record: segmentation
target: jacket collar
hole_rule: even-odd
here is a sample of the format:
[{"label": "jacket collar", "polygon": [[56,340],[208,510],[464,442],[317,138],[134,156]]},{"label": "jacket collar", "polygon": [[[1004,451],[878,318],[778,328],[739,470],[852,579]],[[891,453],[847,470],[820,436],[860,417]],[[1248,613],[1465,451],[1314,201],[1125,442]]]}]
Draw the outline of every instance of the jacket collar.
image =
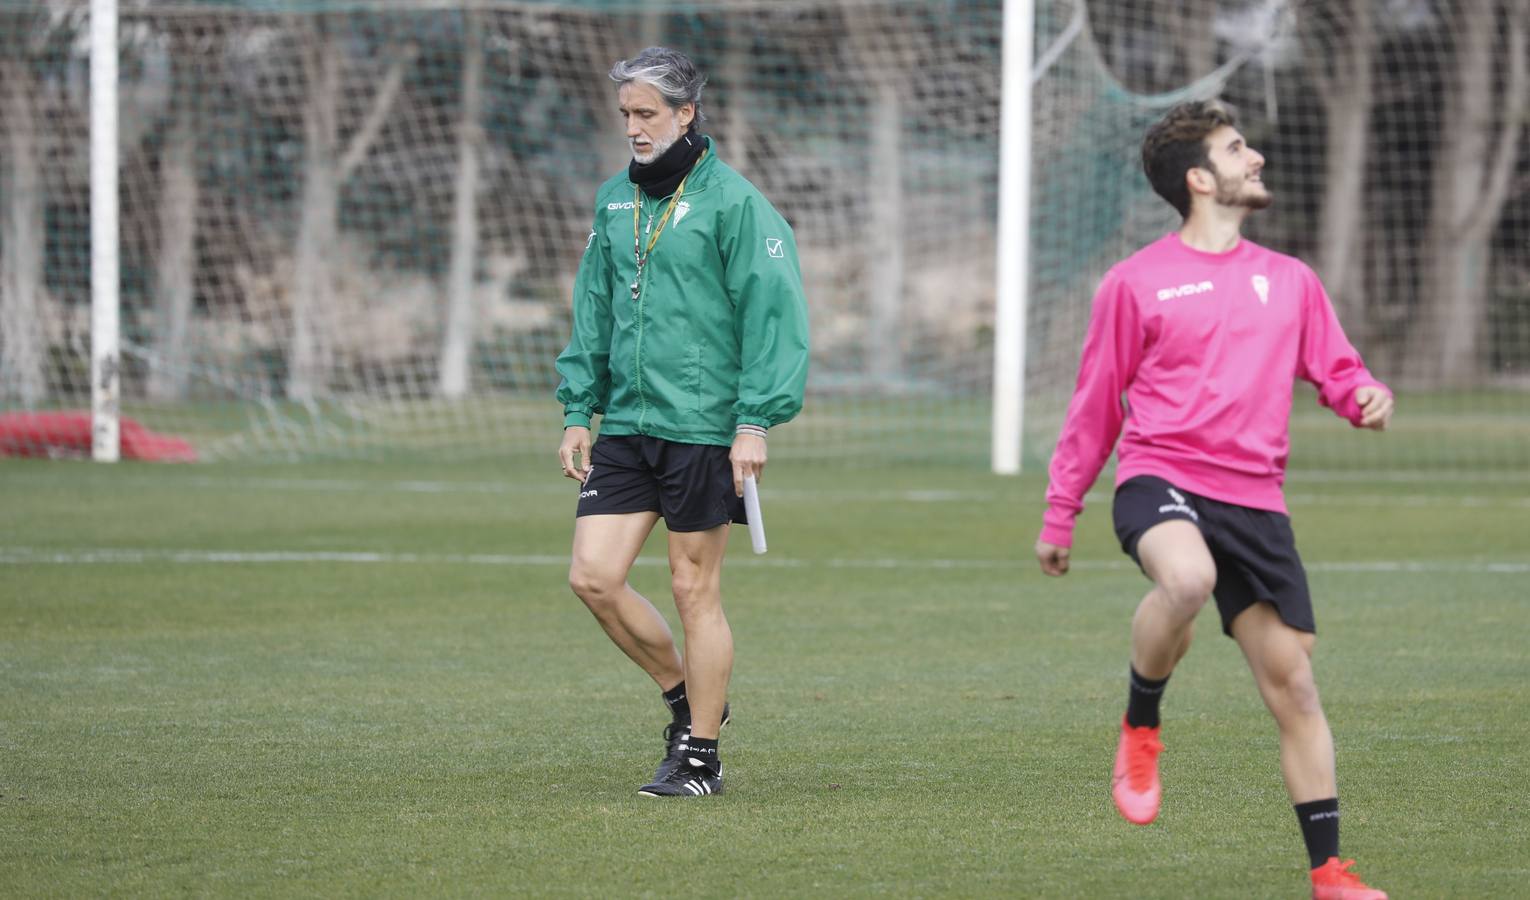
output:
[{"label": "jacket collar", "polygon": [[691,172],[709,144],[693,126],[659,157],[650,163],[642,164],[633,159],[628,165],[628,179],[651,198],[662,199],[671,195]]}]

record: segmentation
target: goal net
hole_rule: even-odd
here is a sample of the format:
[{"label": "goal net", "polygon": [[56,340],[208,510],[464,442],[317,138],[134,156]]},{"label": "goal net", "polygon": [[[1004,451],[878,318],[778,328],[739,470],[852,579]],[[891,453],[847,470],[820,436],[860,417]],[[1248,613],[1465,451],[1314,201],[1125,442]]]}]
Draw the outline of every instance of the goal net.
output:
[{"label": "goal net", "polygon": [[[402,3],[355,0],[119,0],[122,413],[154,431],[188,439],[202,459],[548,455],[557,442],[554,359],[567,339],[571,282],[588,230],[594,189],[628,158],[606,69],[643,46],[663,43],[689,52],[709,77],[703,105],[722,158],[757,184],[795,226],[811,308],[814,352],[806,411],[772,438],[795,458],[987,463],[995,287],[1002,4],[999,0],[714,0]],[[1044,465],[1071,387],[1092,291],[1106,267],[1177,223],[1143,180],[1135,155],[1143,128],[1178,99],[1218,94],[1240,106],[1249,140],[1265,153],[1277,205],[1250,220],[1254,239],[1306,259],[1325,277],[1345,325],[1375,371],[1403,393],[1395,437],[1355,436],[1303,394],[1294,413],[1294,463],[1337,469],[1384,464],[1419,470],[1524,470],[1530,461],[1530,152],[1526,151],[1525,0],[1282,2],[1037,0],[1025,465]],[[82,0],[0,0],[0,414],[89,408],[88,4]]]},{"label": "goal net", "polygon": [[1399,392],[1398,414],[1387,437],[1353,433],[1318,405],[1312,390],[1298,392],[1292,418],[1292,465],[1341,470],[1360,468],[1422,473],[1493,471],[1523,474],[1530,463],[1530,116],[1530,5],[1521,0],[1336,0],[1324,3],[1139,0],[1120,2],[1038,3],[1038,65],[1046,69],[1036,84],[1030,344],[1026,448],[1031,461],[1048,455],[1069,395],[1055,375],[1073,370],[1088,315],[1087,295],[1110,265],[1179,224],[1177,215],[1149,190],[1140,172],[1139,141],[1148,124],[1175,102],[1218,96],[1239,108],[1241,130],[1266,157],[1265,178],[1276,204],[1248,219],[1246,232],[1264,245],[1302,258],[1319,272],[1351,340],[1375,373]]}]

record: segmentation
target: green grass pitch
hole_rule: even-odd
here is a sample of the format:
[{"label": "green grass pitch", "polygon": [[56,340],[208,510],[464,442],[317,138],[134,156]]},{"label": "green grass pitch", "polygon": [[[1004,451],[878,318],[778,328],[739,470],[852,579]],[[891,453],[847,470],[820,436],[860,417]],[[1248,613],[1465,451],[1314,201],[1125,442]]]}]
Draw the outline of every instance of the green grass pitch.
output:
[{"label": "green grass pitch", "polygon": [[[723,738],[728,793],[703,801],[658,802],[634,795],[659,759],[664,716],[656,689],[610,645],[565,584],[574,485],[558,479],[549,449],[545,465],[393,463],[168,467],[8,461],[0,464],[0,896],[754,896],[1299,897],[1306,889],[1304,852],[1279,774],[1275,732],[1237,652],[1208,609],[1165,699],[1164,812],[1152,827],[1128,826],[1112,809],[1107,783],[1124,692],[1129,617],[1146,584],[1112,542],[1104,481],[1082,519],[1074,573],[1058,581],[1039,575],[1030,552],[1041,514],[1041,477],[1001,479],[970,469],[824,467],[777,459],[762,486],[772,552],[757,559],[737,529],[723,586],[737,645],[732,724]],[[1383,480],[1294,472],[1288,491],[1319,614],[1318,679],[1338,745],[1345,850],[1367,880],[1401,897],[1525,897],[1530,874],[1530,479]],[[659,529],[633,579],[672,619]]]}]

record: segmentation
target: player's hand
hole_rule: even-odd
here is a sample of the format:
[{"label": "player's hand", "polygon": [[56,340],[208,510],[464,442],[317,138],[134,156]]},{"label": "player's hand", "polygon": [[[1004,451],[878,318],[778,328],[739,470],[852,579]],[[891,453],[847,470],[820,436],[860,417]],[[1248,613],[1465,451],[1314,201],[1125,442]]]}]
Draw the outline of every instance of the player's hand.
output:
[{"label": "player's hand", "polygon": [[767,457],[767,443],[765,439],[754,435],[738,434],[735,438],[730,453],[736,496],[743,497],[743,480],[748,475],[753,475],[756,481],[760,482]]},{"label": "player's hand", "polygon": [[563,438],[558,451],[563,476],[576,480],[582,484],[588,478],[591,468],[590,459],[591,437],[589,428],[581,426],[570,426],[565,428]]},{"label": "player's hand", "polygon": [[1034,547],[1043,573],[1050,576],[1062,576],[1069,571],[1070,548],[1058,546],[1039,539]]},{"label": "player's hand", "polygon": [[1374,385],[1368,385],[1357,388],[1354,395],[1356,401],[1360,408],[1362,416],[1359,427],[1382,431],[1386,429],[1394,408],[1394,398],[1386,391]]}]

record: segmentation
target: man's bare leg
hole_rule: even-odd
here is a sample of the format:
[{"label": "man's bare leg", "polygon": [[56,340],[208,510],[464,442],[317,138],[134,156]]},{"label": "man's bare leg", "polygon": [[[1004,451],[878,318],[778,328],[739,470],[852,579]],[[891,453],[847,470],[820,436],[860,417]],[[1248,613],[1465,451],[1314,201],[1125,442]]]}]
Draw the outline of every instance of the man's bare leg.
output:
[{"label": "man's bare leg", "polygon": [[1138,606],[1132,629],[1131,674],[1127,710],[1120,733],[1112,776],[1112,798],[1124,818],[1135,824],[1148,824],[1155,820],[1160,808],[1161,788],[1156,759],[1164,747],[1159,738],[1158,704],[1167,679],[1190,646],[1194,620],[1215,587],[1216,567],[1198,526],[1186,520],[1169,520],[1153,526],[1138,539],[1138,558],[1154,585]]},{"label": "man's bare leg", "polygon": [[658,520],[657,512],[643,512],[626,514],[577,517],[569,582],[574,592],[585,603],[612,641],[666,692],[677,685],[685,678],[683,664],[667,622],[651,603],[635,591],[627,581],[629,571]]},{"label": "man's bare leg", "polygon": [[1216,582],[1215,564],[1198,527],[1185,520],[1170,520],[1156,525],[1143,534],[1138,543],[1138,557],[1154,586],[1141,601],[1134,617],[1132,629],[1132,666],[1141,676],[1156,680],[1167,678],[1190,646],[1195,618],[1210,596]]},{"label": "man's bare leg", "polygon": [[675,601],[685,635],[684,673],[691,712],[691,735],[712,741],[718,738],[733,661],[733,639],[721,603],[721,569],[728,538],[729,526],[725,524],[703,532],[671,532],[669,542],[669,555]]},{"label": "man's bare leg", "polygon": [[1232,632],[1247,660],[1265,704],[1275,718],[1279,732],[1281,769],[1296,814],[1311,865],[1315,897],[1385,898],[1385,893],[1368,887],[1340,859],[1340,827],[1333,737],[1320,703],[1311,663],[1315,635],[1287,626],[1270,603],[1258,602],[1241,613],[1232,622]]},{"label": "man's bare leg", "polygon": [[1311,664],[1315,635],[1292,628],[1280,619],[1274,607],[1267,603],[1257,603],[1240,614],[1232,623],[1233,635],[1245,655],[1264,702],[1276,720],[1279,731],[1282,770],[1290,799],[1294,805],[1337,796],[1335,755],[1332,735],[1319,699]]}]

